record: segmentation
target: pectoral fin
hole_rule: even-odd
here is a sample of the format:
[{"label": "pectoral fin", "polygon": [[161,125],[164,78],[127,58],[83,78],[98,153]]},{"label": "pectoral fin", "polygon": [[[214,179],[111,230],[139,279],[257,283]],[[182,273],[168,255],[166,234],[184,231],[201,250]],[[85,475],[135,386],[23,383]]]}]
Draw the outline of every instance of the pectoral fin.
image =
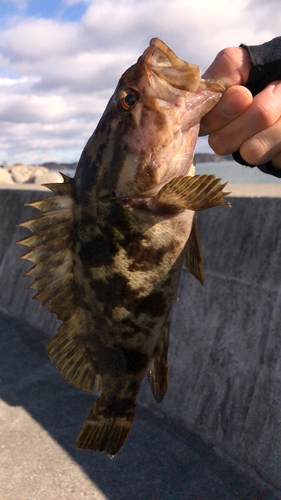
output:
[{"label": "pectoral fin", "polygon": [[193,223],[190,235],[186,245],[185,263],[188,270],[191,274],[203,284],[204,280],[203,257],[201,243],[199,233],[198,225],[196,215],[194,215]]},{"label": "pectoral fin", "polygon": [[182,176],[172,179],[169,183],[165,184],[156,197],[155,200],[159,207],[166,207],[167,211],[175,211],[185,209],[196,211],[200,211],[220,205],[224,205],[231,206],[229,202],[225,201],[223,197],[231,193],[223,193],[223,189],[227,183],[221,184],[221,179],[216,179],[215,175],[197,175],[193,177],[189,176]]},{"label": "pectoral fin", "polygon": [[154,356],[150,363],[148,367],[148,376],[151,389],[154,397],[157,402],[160,403],[167,391],[168,387],[168,362],[167,358],[169,342],[169,322],[167,321],[164,325],[161,336],[157,345],[155,349]]}]

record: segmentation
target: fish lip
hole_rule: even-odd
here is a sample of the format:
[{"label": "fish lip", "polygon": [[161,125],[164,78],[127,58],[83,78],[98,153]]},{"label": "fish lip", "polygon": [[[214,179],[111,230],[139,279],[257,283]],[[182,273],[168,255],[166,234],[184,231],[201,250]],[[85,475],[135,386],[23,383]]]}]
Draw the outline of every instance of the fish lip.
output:
[{"label": "fish lip", "polygon": [[151,39],[149,47],[144,52],[142,56],[138,60],[138,62],[144,62],[152,73],[163,79],[173,87],[179,90],[194,92],[198,89],[201,81],[201,72],[199,66],[189,63],[181,59],[163,42],[158,38]]},{"label": "fish lip", "polygon": [[203,90],[210,90],[216,93],[222,93],[228,88],[222,80],[208,79],[201,79],[197,92],[199,92]]}]

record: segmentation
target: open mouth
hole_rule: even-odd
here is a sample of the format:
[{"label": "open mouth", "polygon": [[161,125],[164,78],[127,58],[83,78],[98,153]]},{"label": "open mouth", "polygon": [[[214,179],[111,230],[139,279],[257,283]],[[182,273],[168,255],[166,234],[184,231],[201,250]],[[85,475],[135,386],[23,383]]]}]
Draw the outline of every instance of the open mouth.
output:
[{"label": "open mouth", "polygon": [[151,71],[161,78],[165,79],[172,86],[177,89],[191,92],[195,92],[199,87],[201,79],[201,72],[198,66],[186,62],[181,59],[163,42],[157,38],[153,38],[150,42],[150,46],[147,48],[142,57],[150,68]]}]

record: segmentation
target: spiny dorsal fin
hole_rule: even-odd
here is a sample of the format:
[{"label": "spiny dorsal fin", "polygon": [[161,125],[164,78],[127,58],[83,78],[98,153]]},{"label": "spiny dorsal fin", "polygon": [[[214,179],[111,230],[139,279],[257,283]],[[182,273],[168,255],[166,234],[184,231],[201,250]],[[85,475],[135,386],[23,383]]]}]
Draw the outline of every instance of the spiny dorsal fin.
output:
[{"label": "spiny dorsal fin", "polygon": [[[43,210],[41,214],[19,224],[30,229],[33,233],[18,242],[31,248],[20,257],[34,263],[32,269],[26,273],[35,279],[29,287],[38,291],[34,298],[38,299],[63,321],[71,316],[71,312],[75,307],[75,289],[72,254],[72,239],[74,192],[73,179],[64,175],[64,183],[57,183],[57,189],[52,185],[54,193],[58,189],[59,195],[47,197],[27,204]],[[59,259],[53,258],[59,254]]]},{"label": "spiny dorsal fin", "polygon": [[190,273],[203,284],[204,280],[203,256],[198,226],[196,215],[194,215],[193,223],[190,235],[186,245],[185,262],[187,268]]},{"label": "spiny dorsal fin", "polygon": [[99,380],[91,363],[87,356],[81,335],[83,331],[83,321],[77,298],[73,259],[73,209],[75,197],[74,180],[63,174],[64,183],[46,185],[56,194],[27,204],[40,210],[42,214],[19,224],[28,228],[33,232],[18,242],[31,248],[20,258],[29,260],[35,264],[25,275],[32,277],[34,281],[27,287],[37,290],[37,294],[33,297],[39,300],[63,321],[56,335],[47,345],[48,352],[63,377],[77,387],[88,392],[97,392],[99,385]]},{"label": "spiny dorsal fin", "polygon": [[61,172],[60,173],[63,178],[64,183],[51,183],[43,184],[44,187],[46,187],[52,191],[55,195],[59,195],[61,194],[64,196],[68,195],[71,196],[73,195],[73,191],[74,183],[72,178]]},{"label": "spiny dorsal fin", "polygon": [[155,349],[154,355],[148,367],[148,376],[151,390],[156,401],[159,403],[161,402],[167,391],[168,387],[168,362],[167,358],[169,343],[169,321],[166,321],[163,327],[160,339]]},{"label": "spiny dorsal fin", "polygon": [[220,205],[224,205],[231,206],[230,203],[224,200],[223,197],[231,193],[223,193],[223,189],[227,183],[223,184],[220,183],[221,179],[216,179],[214,175],[206,175],[186,176],[180,176],[171,180],[171,181],[164,185],[155,198],[156,203],[160,206],[162,205],[171,210],[178,210],[187,209],[195,211],[200,211]]}]

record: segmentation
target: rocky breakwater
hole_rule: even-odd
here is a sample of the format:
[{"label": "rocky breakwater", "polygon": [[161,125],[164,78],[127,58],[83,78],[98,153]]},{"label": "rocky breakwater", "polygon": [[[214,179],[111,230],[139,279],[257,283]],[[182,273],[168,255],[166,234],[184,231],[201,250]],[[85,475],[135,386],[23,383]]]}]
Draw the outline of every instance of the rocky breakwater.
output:
[{"label": "rocky breakwater", "polygon": [[57,172],[51,172],[48,168],[38,165],[25,165],[20,163],[16,163],[12,165],[5,164],[0,166],[0,184],[4,183],[9,185],[16,184],[34,184],[39,185],[47,183],[58,182],[62,182],[62,176]]}]

